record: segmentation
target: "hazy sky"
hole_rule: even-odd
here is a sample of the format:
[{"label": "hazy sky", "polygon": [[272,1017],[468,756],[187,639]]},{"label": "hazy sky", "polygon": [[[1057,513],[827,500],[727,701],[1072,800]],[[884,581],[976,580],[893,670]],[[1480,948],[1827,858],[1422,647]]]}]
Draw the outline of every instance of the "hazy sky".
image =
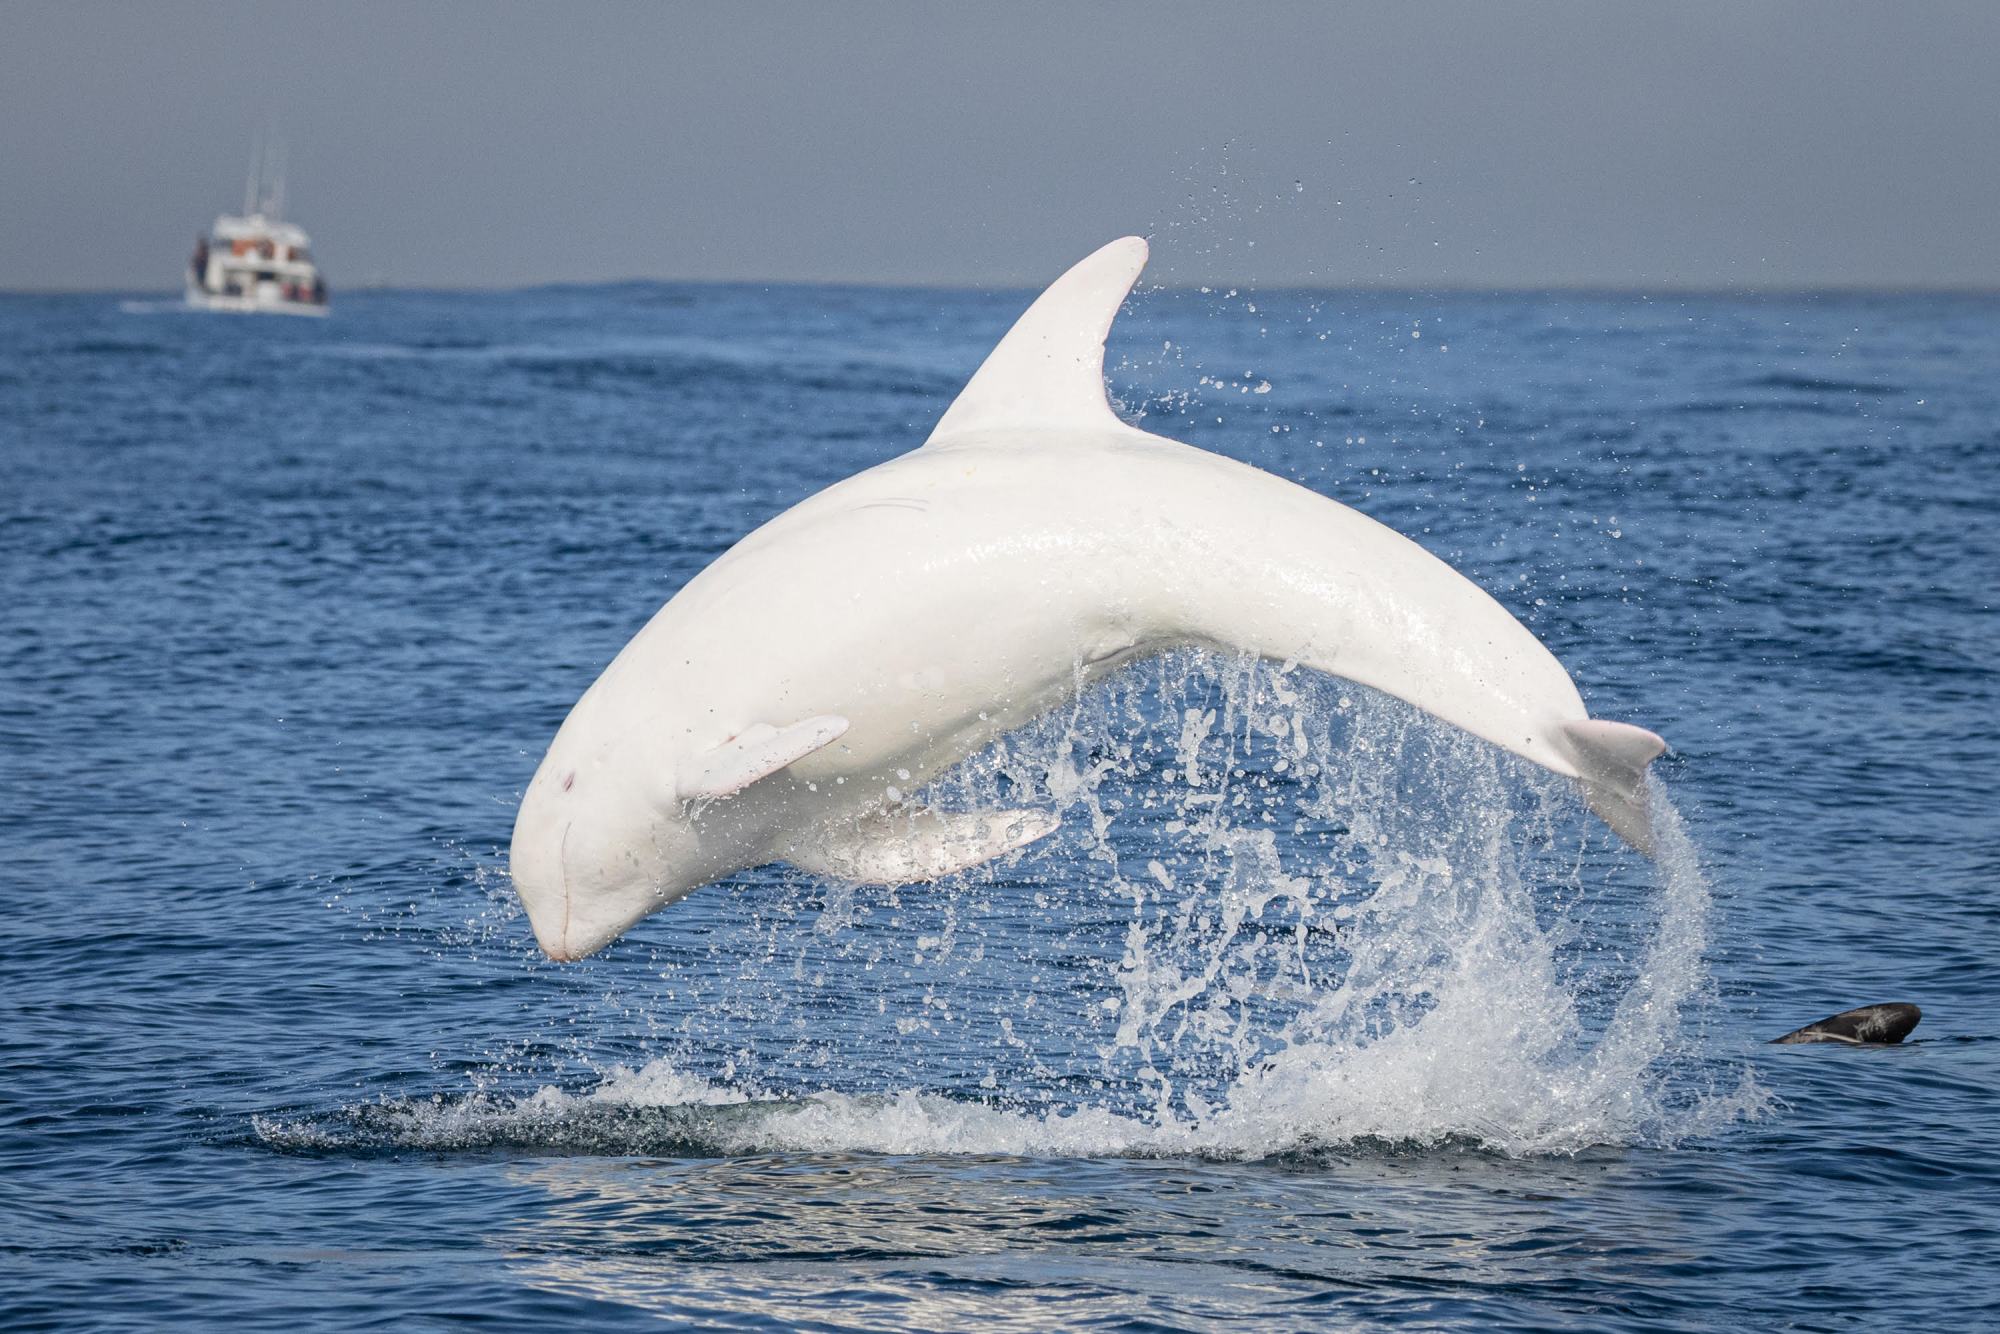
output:
[{"label": "hazy sky", "polygon": [[2000,4],[1751,0],[1634,3],[960,4],[117,4],[0,2],[0,288],[174,287],[196,231],[239,202],[253,131],[273,117],[290,145],[290,214],[309,229],[332,284],[501,285],[627,277],[1037,284],[1099,242],[1132,230],[1156,237],[1153,280],[1492,285],[2000,285]]}]

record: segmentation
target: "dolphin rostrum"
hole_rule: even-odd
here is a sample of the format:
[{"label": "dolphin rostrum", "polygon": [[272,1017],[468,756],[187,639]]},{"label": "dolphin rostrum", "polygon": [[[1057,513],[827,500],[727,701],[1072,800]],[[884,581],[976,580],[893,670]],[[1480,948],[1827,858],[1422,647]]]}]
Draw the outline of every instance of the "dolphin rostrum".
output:
[{"label": "dolphin rostrum", "polygon": [[1644,770],[1665,743],[1639,726],[1590,719],[1576,687],[1552,653],[1487,593],[1415,543],[1356,511],[1262,470],[1132,428],[1110,409],[1103,377],[1104,338],[1149,254],[1144,239],[1128,236],[1089,255],[1039,297],[988,357],[921,448],[826,488],[750,533],[682,588],[620,652],[569,713],[521,800],[510,853],[512,876],[543,950],[562,961],[595,953],[649,913],[737,870],[776,861],[866,884],[925,881],[999,857],[1053,832],[1059,820],[1042,810],[951,812],[918,806],[909,796],[951,766],[1129,662],[1179,648],[1206,645],[1299,664],[1375,687],[1557,773],[1581,780],[1587,802],[1631,845],[1650,851]]}]

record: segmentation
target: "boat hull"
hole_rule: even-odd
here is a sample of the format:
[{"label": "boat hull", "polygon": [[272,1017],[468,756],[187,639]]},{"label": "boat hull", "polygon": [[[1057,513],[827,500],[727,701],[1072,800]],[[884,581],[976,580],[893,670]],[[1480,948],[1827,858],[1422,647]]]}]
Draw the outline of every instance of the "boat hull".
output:
[{"label": "boat hull", "polygon": [[271,314],[316,317],[324,317],[329,313],[327,305],[279,299],[265,299],[248,295],[234,295],[210,293],[196,289],[186,291],[186,303],[192,309],[222,313],[247,314]]}]

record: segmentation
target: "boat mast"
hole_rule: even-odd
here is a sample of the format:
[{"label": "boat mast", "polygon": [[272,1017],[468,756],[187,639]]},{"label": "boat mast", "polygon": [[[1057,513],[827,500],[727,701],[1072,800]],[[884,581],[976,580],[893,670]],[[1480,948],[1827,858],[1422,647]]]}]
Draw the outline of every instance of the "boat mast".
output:
[{"label": "boat mast", "polygon": [[269,151],[267,155],[267,187],[261,207],[268,219],[274,222],[282,220],[285,198],[287,158],[287,147],[282,137],[273,133]]},{"label": "boat mast", "polygon": [[285,199],[285,180],[287,161],[287,147],[274,128],[267,126],[254,132],[249,172],[246,181],[243,216],[262,216],[273,222],[281,220]]},{"label": "boat mast", "polygon": [[264,152],[264,130],[253,131],[250,164],[247,174],[242,216],[247,217],[252,216],[256,209],[263,170]]}]

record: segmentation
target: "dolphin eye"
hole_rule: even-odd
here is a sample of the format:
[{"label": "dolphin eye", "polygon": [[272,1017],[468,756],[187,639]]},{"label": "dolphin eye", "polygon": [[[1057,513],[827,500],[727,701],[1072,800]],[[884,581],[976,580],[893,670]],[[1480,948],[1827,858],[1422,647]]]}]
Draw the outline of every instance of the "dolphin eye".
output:
[{"label": "dolphin eye", "polygon": [[561,786],[562,790],[566,792],[572,788],[576,777],[576,771],[571,771],[562,778]]}]

